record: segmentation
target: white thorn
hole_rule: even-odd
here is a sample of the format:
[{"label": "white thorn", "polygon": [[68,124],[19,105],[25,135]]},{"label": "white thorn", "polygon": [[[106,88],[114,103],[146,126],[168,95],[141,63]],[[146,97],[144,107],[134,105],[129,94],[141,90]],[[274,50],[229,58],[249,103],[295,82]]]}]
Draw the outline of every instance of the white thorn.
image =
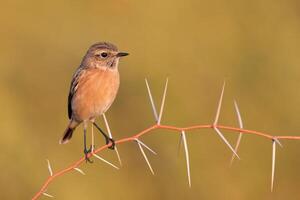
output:
[{"label": "white thorn", "polygon": [[243,123],[239,109],[236,101],[234,101],[235,110],[237,115],[239,126],[242,130],[243,128]]},{"label": "white thorn", "polygon": [[[237,140],[236,145],[234,150],[235,150],[236,153],[237,152],[240,144],[240,142],[242,138],[242,133],[239,133],[238,139]],[[236,154],[234,153],[233,152],[232,157],[230,163],[231,166],[236,156]]]},{"label": "white thorn", "polygon": [[[110,138],[112,138],[112,134],[107,120],[105,113],[103,113],[103,116],[106,127]],[[122,165],[122,163],[119,153],[117,146],[115,146],[115,149],[114,147],[119,163],[121,167]]]},{"label": "white thorn", "polygon": [[106,127],[107,130],[110,138],[112,138],[112,135],[111,130],[108,123],[105,113],[101,114],[103,115],[103,117]]},{"label": "white thorn", "polygon": [[178,144],[177,155],[179,156],[181,148],[182,142],[182,134],[180,134],[180,136]]},{"label": "white thorn", "polygon": [[151,104],[153,112],[156,122],[158,122],[158,116],[154,102],[151,92],[147,79],[145,77],[145,81],[147,89]]},{"label": "white thorn", "polygon": [[166,94],[168,85],[168,77],[166,80],[163,96],[162,99],[162,103],[161,104],[159,116],[158,120],[158,124],[160,124],[163,112],[165,101]]},{"label": "white thorn", "polygon": [[189,187],[191,187],[191,181],[190,166],[189,155],[187,143],[185,132],[186,131],[182,131],[182,139],[184,146],[186,161],[187,171],[188,179]]},{"label": "white thorn", "polygon": [[116,152],[117,157],[120,165],[122,168],[122,163],[119,153],[117,146],[115,146],[114,149]]},{"label": "white thorn", "polygon": [[138,139],[135,140],[147,149],[152,153],[155,155],[157,155],[157,153],[144,143],[140,140]]},{"label": "white thorn", "polygon": [[42,194],[47,197],[53,198],[54,196],[51,195],[47,193],[43,192]]},{"label": "white thorn", "polygon": [[278,139],[279,138],[273,138],[273,139],[282,149],[283,145],[281,143]]},{"label": "white thorn", "polygon": [[218,106],[215,118],[213,125],[217,125],[220,113],[222,103],[223,99],[223,97],[225,86],[225,80],[222,87],[222,89],[220,97],[218,104]]},{"label": "white thorn", "polygon": [[214,129],[224,142],[230,149],[235,155],[239,160],[240,158],[233,148],[227,140],[223,135],[218,128],[214,127]]},{"label": "white thorn", "polygon": [[[239,109],[237,104],[235,100],[234,102],[235,110],[236,112],[239,125],[240,128],[243,129],[243,124]],[[235,152],[237,152],[242,138],[242,134],[240,131],[235,147]],[[235,157],[235,154],[233,154],[231,160],[230,164],[231,166]]]},{"label": "white thorn", "polygon": [[273,190],[274,183],[275,167],[276,151],[276,144],[275,140],[273,140],[272,145],[272,170],[271,185],[271,193]]},{"label": "white thorn", "polygon": [[82,175],[86,175],[85,174],[82,170],[78,168],[74,168],[74,170],[75,170],[82,174]]},{"label": "white thorn", "polygon": [[113,164],[103,158],[96,154],[93,154],[93,156],[107,164],[118,170],[119,170],[119,168]]},{"label": "white thorn", "polygon": [[53,172],[50,164],[50,162],[47,158],[48,171],[49,169],[50,176],[53,176]]},{"label": "white thorn", "polygon": [[137,143],[144,158],[152,174],[154,175],[154,172],[148,159],[143,149],[143,148],[139,142],[137,142]]}]

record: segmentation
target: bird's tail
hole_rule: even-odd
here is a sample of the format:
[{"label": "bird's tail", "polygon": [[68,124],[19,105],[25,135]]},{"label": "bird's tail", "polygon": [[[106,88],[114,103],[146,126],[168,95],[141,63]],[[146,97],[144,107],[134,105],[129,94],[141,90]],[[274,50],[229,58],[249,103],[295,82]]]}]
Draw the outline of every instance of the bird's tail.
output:
[{"label": "bird's tail", "polygon": [[64,132],[63,137],[59,140],[59,144],[65,144],[69,142],[69,141],[72,137],[73,132],[78,125],[78,123],[72,120],[71,120],[68,126]]}]

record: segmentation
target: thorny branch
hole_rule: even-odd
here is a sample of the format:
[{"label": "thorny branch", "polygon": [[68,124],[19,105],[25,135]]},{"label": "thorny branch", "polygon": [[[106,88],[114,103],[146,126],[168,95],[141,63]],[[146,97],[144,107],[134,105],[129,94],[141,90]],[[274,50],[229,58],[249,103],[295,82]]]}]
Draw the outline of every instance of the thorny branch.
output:
[{"label": "thorny branch", "polygon": [[[144,152],[144,148],[155,155],[157,153],[140,140],[143,135],[147,134],[156,129],[164,129],[179,133],[180,135],[180,143],[183,141],[186,160],[188,183],[191,187],[191,179],[190,162],[187,142],[186,135],[189,131],[199,129],[214,129],[216,132],[233,153],[231,160],[231,164],[235,157],[239,158],[237,151],[241,141],[242,135],[246,134],[250,134],[262,137],[268,139],[272,142],[272,157],[271,180],[271,191],[273,190],[274,184],[276,149],[277,144],[282,147],[280,140],[300,140],[300,136],[274,136],[266,133],[253,130],[245,129],[244,128],[240,112],[236,101],[234,101],[235,109],[239,125],[240,128],[228,126],[218,124],[218,123],[225,86],[225,82],[224,82],[214,121],[212,124],[200,125],[196,125],[185,127],[178,127],[170,125],[162,125],[161,122],[167,90],[168,78],[166,82],[159,114],[157,112],[147,79],[145,79],[148,93],[156,124],[151,126],[132,136],[115,141],[115,144],[120,145],[129,142],[136,142],[152,174],[155,174],[149,160]],[[47,160],[48,169],[50,174],[32,200],[36,200],[42,195],[52,198],[53,196],[46,192],[49,185],[51,183],[57,178],[69,172],[76,171],[84,175],[86,174],[78,167],[85,161],[85,157],[81,157],[81,158],[65,168],[54,172],[52,170],[49,160]],[[118,167],[96,154],[108,148],[111,144],[111,143],[92,150],[92,152],[88,154],[88,158],[94,157],[115,168],[115,169],[119,169]],[[223,135],[220,130],[228,130],[239,134],[235,147],[234,149]],[[106,126],[111,138],[111,132],[105,115],[103,115]],[[120,165],[122,165],[119,153],[116,151]]]}]

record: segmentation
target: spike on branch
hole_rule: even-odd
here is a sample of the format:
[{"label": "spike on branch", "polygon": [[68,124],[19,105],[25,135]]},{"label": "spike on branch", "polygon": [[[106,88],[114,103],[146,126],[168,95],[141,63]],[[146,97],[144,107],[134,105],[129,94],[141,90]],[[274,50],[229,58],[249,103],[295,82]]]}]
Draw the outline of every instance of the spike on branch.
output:
[{"label": "spike on branch", "polygon": [[152,108],[155,119],[158,125],[161,123],[162,116],[164,108],[165,101],[166,95],[168,84],[168,79],[167,77],[164,89],[164,91],[161,104],[159,115],[158,116],[157,112],[154,102],[150,88],[149,84],[148,83],[147,79],[145,79],[145,81],[148,93]]},{"label": "spike on branch", "polygon": [[220,137],[223,141],[230,149],[235,155],[239,160],[240,158],[233,148],[227,140],[223,135],[219,129],[215,127],[214,129],[216,132]]},{"label": "spike on branch", "polygon": [[153,112],[156,122],[158,122],[158,116],[154,102],[151,92],[150,87],[146,78],[145,81],[149,97]]},{"label": "spike on branch", "polygon": [[140,140],[138,139],[135,140],[148,150],[155,155],[157,155],[157,153],[144,143]]},{"label": "spike on branch", "polygon": [[78,171],[80,174],[85,175],[85,174],[82,170],[77,167],[74,167],[74,170]]},{"label": "spike on branch", "polygon": [[217,110],[215,118],[213,125],[217,125],[219,118],[222,104],[224,92],[225,86],[225,80],[222,87],[222,89],[220,97],[218,104]]},{"label": "spike on branch", "polygon": [[188,181],[189,187],[191,187],[191,180],[190,165],[189,154],[187,142],[186,138],[185,131],[183,131],[181,132],[182,138],[182,142],[183,140],[185,154],[186,162],[187,171]]},{"label": "spike on branch", "polygon": [[276,143],[274,139],[272,142],[272,165],[271,180],[271,192],[273,191],[274,181],[275,171],[275,167],[276,151]]},{"label": "spike on branch", "polygon": [[145,153],[141,144],[137,139],[136,141],[143,156],[152,174],[154,175],[154,172],[150,163]]},{"label": "spike on branch", "polygon": [[50,164],[50,162],[47,158],[47,164],[50,176],[53,176],[53,172]]},{"label": "spike on branch", "polygon": [[[239,127],[239,128],[243,129],[243,123],[239,109],[236,101],[234,101],[235,111],[236,111]],[[242,135],[242,132],[240,132],[238,138],[234,149],[236,153],[237,153],[242,137],[243,133]],[[235,156],[234,152],[231,159],[230,165],[232,165],[233,161],[235,157]]]},{"label": "spike on branch", "polygon": [[86,174],[80,169],[76,167],[73,169],[75,170],[81,174],[84,175]]},{"label": "spike on branch", "polygon": [[[111,130],[108,123],[105,113],[103,113],[103,117],[106,127],[107,130],[110,138],[114,138],[112,136]],[[122,163],[119,153],[117,146],[115,146],[114,149],[116,153],[120,166],[122,166]]]},{"label": "spike on branch", "polygon": [[224,92],[225,86],[225,80],[222,87],[222,89],[220,97],[218,104],[217,110],[215,118],[213,125],[213,128],[215,131],[220,137],[223,141],[237,157],[240,159],[238,155],[230,144],[221,132],[217,127],[217,125],[219,118],[222,104]]},{"label": "spike on branch", "polygon": [[282,149],[283,146],[279,140],[279,138],[278,140],[275,136],[273,139]]},{"label": "spike on branch", "polygon": [[167,90],[168,86],[168,79],[167,77],[166,81],[163,95],[162,100],[160,111],[158,120],[158,124],[162,123],[161,122],[161,120],[164,108],[166,95]]},{"label": "spike on branch", "polygon": [[103,158],[96,154],[93,154],[93,156],[105,163],[109,165],[118,170],[119,170],[119,168],[113,164]]},{"label": "spike on branch", "polygon": [[181,147],[182,145],[182,134],[180,134],[178,145],[177,154],[179,157]]},{"label": "spike on branch", "polygon": [[47,197],[51,198],[55,197],[45,192],[42,193],[42,194]]}]

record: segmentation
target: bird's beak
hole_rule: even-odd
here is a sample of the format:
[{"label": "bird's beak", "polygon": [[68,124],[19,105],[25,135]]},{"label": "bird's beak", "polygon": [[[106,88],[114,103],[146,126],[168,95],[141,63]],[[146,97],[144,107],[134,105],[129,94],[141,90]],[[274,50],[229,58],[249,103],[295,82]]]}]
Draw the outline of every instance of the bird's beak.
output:
[{"label": "bird's beak", "polygon": [[123,57],[129,55],[129,53],[123,52],[119,52],[119,54],[118,52],[116,56],[119,57]]}]

